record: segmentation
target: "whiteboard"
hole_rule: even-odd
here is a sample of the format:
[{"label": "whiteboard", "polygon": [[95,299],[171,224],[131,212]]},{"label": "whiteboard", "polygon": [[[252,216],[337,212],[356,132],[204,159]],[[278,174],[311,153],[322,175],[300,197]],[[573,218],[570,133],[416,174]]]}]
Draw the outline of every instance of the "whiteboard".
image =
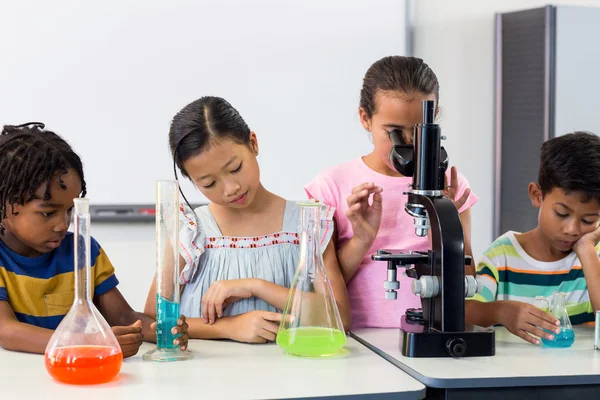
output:
[{"label": "whiteboard", "polygon": [[[175,0],[106,0],[95,2],[72,0],[39,1],[25,0],[0,0],[0,124],[40,121],[69,141],[82,158],[91,204],[155,204],[155,180],[173,177],[172,164],[167,139],[171,119],[183,106],[200,97],[210,95],[224,97],[236,108],[259,138],[261,179],[266,188],[288,199],[304,199],[303,185],[323,169],[369,152],[372,146],[359,121],[357,113],[363,76],[373,62],[387,55],[404,54],[406,47],[405,0],[197,0],[193,1]],[[206,200],[186,179],[182,186],[190,202],[198,203]]]},{"label": "whiteboard", "polygon": [[585,7],[557,6],[556,11],[555,60],[555,76],[554,111],[550,117],[554,119],[554,136],[560,136],[577,131],[589,131],[600,135],[600,122],[596,114],[600,105],[598,94],[600,90],[600,81],[597,77],[600,54],[597,45],[593,47],[597,50],[587,49],[582,38],[591,43],[596,43],[600,37],[600,8]]}]

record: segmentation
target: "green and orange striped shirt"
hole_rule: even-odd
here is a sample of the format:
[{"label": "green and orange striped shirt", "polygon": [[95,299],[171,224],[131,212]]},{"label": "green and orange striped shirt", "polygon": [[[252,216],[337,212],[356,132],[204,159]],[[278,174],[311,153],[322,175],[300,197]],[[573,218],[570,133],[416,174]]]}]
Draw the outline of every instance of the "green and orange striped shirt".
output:
[{"label": "green and orange striped shirt", "polygon": [[[574,251],[560,261],[550,262],[541,262],[528,255],[520,245],[515,236],[515,232],[509,231],[494,241],[484,254],[478,265],[476,280],[482,284],[482,293],[474,295],[473,300],[488,302],[499,300],[511,300],[525,302],[543,309],[547,309],[546,302],[536,300],[536,296],[543,296],[551,300],[553,292],[566,292],[567,311],[573,324],[579,324],[594,321],[594,314],[590,301],[585,278],[581,264]],[[595,249],[600,254],[600,244]]]}]

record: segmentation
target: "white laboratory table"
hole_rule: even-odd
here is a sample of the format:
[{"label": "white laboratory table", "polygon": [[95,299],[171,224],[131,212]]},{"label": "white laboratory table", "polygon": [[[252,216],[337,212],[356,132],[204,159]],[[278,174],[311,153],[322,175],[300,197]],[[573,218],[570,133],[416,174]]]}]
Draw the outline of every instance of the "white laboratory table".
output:
[{"label": "white laboratory table", "polygon": [[530,344],[511,334],[503,327],[496,328],[496,355],[492,357],[452,358],[407,358],[400,353],[400,329],[359,329],[351,332],[351,336],[427,386],[427,398],[464,399],[563,399],[570,398],[585,399],[589,398],[600,399],[600,351],[594,350],[593,339],[594,328],[586,326],[575,327],[576,340],[570,348],[552,348]]},{"label": "white laboratory table", "polygon": [[317,359],[300,358],[284,354],[276,344],[254,345],[225,341],[191,340],[189,347],[195,354],[194,360],[171,363],[160,363],[143,361],[141,355],[151,348],[151,344],[145,343],[137,355],[124,361],[120,374],[115,381],[103,385],[91,386],[71,386],[56,382],[46,373],[43,356],[6,351],[0,348],[0,398],[9,400],[16,399],[58,399],[62,400],[79,399],[85,400],[158,399],[283,399],[289,398],[336,399],[422,399],[425,395],[425,386],[354,340],[349,338],[343,354],[329,358]]}]

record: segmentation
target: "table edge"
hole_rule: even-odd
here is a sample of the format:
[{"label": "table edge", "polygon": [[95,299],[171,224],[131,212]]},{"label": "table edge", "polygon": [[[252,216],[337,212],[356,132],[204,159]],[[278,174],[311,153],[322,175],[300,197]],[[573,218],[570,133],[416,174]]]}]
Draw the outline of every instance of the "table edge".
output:
[{"label": "table edge", "polygon": [[592,375],[573,375],[569,376],[559,375],[548,376],[506,377],[484,378],[432,378],[424,375],[366,341],[352,332],[348,334],[354,339],[406,373],[428,387],[443,389],[472,388],[509,387],[541,386],[572,385],[581,385],[600,384],[600,375],[596,374]]}]

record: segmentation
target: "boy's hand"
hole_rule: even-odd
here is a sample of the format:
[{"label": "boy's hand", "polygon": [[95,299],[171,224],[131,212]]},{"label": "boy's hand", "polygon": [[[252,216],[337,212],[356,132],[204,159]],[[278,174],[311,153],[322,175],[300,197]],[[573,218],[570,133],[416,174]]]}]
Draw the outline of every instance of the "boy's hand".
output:
[{"label": "boy's hand", "polygon": [[[177,326],[173,327],[171,331],[172,335],[180,335],[174,339],[173,344],[180,346],[180,350],[183,351],[187,349],[189,337],[188,329],[188,325],[186,321],[186,316],[181,315],[177,322]],[[157,323],[155,322],[151,324],[151,329],[156,332]]]},{"label": "boy's hand", "polygon": [[257,310],[238,315],[221,321],[228,321],[228,330],[227,334],[230,339],[241,342],[252,343],[264,343],[275,340],[280,322],[282,318],[282,314],[266,311]]},{"label": "boy's hand", "polygon": [[142,326],[142,321],[138,319],[135,323],[129,326],[115,326],[111,328],[117,339],[120,345],[124,358],[127,358],[136,355],[143,341]]},{"label": "boy's hand", "polygon": [[[351,195],[347,199],[348,208],[346,214],[352,226],[354,238],[366,246],[371,246],[375,239],[381,224],[382,212],[382,194],[383,188],[375,185],[374,183],[364,183],[353,188]],[[372,204],[369,204],[369,199],[373,194]]]},{"label": "boy's hand", "polygon": [[213,324],[217,318],[221,318],[223,313],[223,308],[239,300],[249,298],[253,296],[253,286],[254,280],[250,278],[246,279],[223,280],[214,282],[203,296],[201,305],[202,317],[205,323]]},{"label": "boy's hand", "polygon": [[451,169],[451,181],[449,185],[447,175],[445,175],[445,182],[444,195],[453,201],[454,204],[458,211],[465,204],[470,194],[471,191],[468,187],[460,198],[456,198],[458,194],[458,175],[457,168],[453,166]]},{"label": "boy's hand", "polygon": [[498,311],[498,321],[508,329],[512,333],[533,344],[540,344],[539,340],[531,335],[545,338],[549,340],[554,340],[553,335],[546,332],[542,329],[558,334],[561,328],[558,328],[559,322],[555,317],[530,304],[516,301],[498,301],[499,310]]},{"label": "boy's hand", "polygon": [[574,244],[573,249],[579,257],[581,251],[585,249],[586,247],[590,248],[595,249],[596,245],[600,242],[600,226],[595,230],[584,235]]}]

